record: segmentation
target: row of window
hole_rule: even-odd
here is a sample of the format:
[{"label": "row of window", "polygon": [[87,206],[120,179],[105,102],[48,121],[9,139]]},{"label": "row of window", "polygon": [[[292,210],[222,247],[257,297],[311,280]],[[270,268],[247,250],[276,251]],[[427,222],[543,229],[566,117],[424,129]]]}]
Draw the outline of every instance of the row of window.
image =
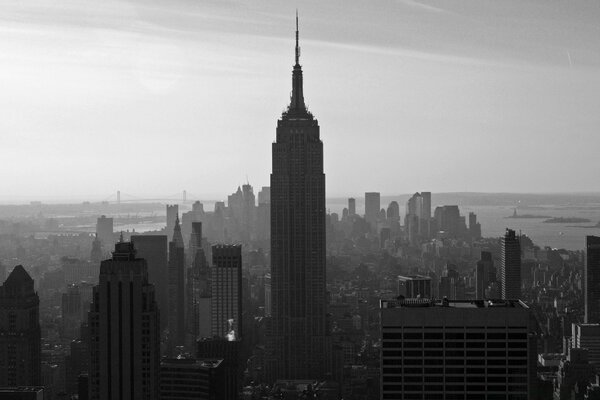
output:
[{"label": "row of window", "polygon": [[453,367],[424,367],[426,368],[417,367],[383,366],[383,375],[394,374],[400,374],[404,373],[406,375],[410,374],[423,375],[443,374],[447,375],[452,374],[458,374],[462,375],[466,373],[470,377],[474,375],[505,375],[505,374],[517,376],[518,375],[527,375],[527,368],[519,368],[509,367],[511,368],[490,367],[483,369],[480,367],[475,368]]}]

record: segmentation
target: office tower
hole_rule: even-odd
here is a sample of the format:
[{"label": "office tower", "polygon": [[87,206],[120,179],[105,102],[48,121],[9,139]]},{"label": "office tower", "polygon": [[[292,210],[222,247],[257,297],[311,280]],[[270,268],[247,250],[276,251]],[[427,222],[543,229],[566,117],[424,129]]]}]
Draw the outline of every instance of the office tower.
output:
[{"label": "office tower", "polygon": [[149,283],[146,259],[137,258],[133,243],[123,241],[116,243],[112,258],[101,262],[100,279],[99,283],[94,289],[93,300],[88,314],[90,334],[90,365],[89,378],[90,400],[116,399],[131,400],[137,399],[152,400],[158,399],[159,393],[160,343],[159,320],[159,311],[155,299],[154,286]]},{"label": "office tower", "polygon": [[177,204],[171,205],[166,204],[166,229],[167,239],[170,243],[173,239],[174,230],[175,226],[175,222],[178,218],[179,213]]},{"label": "office tower", "polygon": [[89,371],[89,367],[90,353],[88,341],[79,339],[71,341],[70,345],[70,354],[65,357],[65,386],[67,394],[78,394],[78,379],[80,375]]},{"label": "office tower", "polygon": [[107,218],[104,214],[101,217],[97,219],[97,224],[96,228],[97,236],[101,243],[104,249],[111,249],[114,243],[113,222],[113,218]]},{"label": "office tower", "polygon": [[203,337],[209,337],[212,335],[211,324],[211,300],[209,268],[205,253],[202,244],[202,222],[194,222],[192,225],[192,233],[190,243],[190,253],[192,256],[192,264],[188,271],[188,278],[186,286],[188,316],[187,320],[188,330],[194,340]]},{"label": "office tower", "polygon": [[242,373],[245,365],[240,362],[241,340],[233,340],[226,338],[216,337],[214,338],[204,338],[197,341],[197,359],[209,359],[222,360],[221,365],[223,370],[224,382],[222,386],[224,390],[218,400],[233,400],[238,398],[237,394],[240,388]]},{"label": "office tower", "polygon": [[21,265],[17,265],[9,275],[0,288],[0,386],[32,386],[41,385],[41,334],[39,320],[39,298],[34,289],[34,281]]},{"label": "office tower", "polygon": [[226,337],[230,334],[232,330],[235,331],[234,338],[241,339],[243,334],[242,329],[242,270],[241,245],[214,245],[212,249],[213,264],[211,270],[211,318],[212,336],[221,337]]},{"label": "office tower", "polygon": [[169,273],[167,235],[131,235],[131,241],[136,251],[137,257],[146,260],[148,275],[148,282],[154,286],[155,297],[160,311],[160,319],[161,329],[165,328],[168,324],[169,310]]},{"label": "office tower", "polygon": [[572,326],[572,348],[584,348],[588,350],[588,358],[591,363],[600,366],[600,324],[596,323],[592,324],[578,323],[574,323]]},{"label": "office tower", "polygon": [[406,298],[432,298],[431,277],[427,276],[419,275],[413,275],[411,276],[398,276],[398,296],[402,296]]},{"label": "office tower", "polygon": [[271,194],[270,187],[268,186],[263,186],[259,192],[258,195],[258,204],[270,204]]},{"label": "office tower", "polygon": [[[270,364],[270,379],[306,379],[323,377],[328,368],[329,340],[326,323],[325,238],[325,176],[323,172],[323,149],[318,122],[307,109],[304,102],[302,83],[302,71],[299,61],[298,30],[296,32],[296,62],[293,69],[293,85],[290,105],[277,124],[276,142],[272,146],[273,155],[271,181],[271,265],[272,321],[269,339],[270,353],[275,365]],[[378,203],[374,212],[380,211]]]},{"label": "office tower", "polygon": [[460,212],[458,206],[454,205],[444,205],[446,206],[437,207],[434,213],[434,217],[436,221],[437,231],[443,232],[448,236],[452,238],[458,237],[461,232],[460,225],[461,227],[461,219]]},{"label": "office tower", "polygon": [[365,219],[370,225],[372,230],[376,228],[380,210],[380,192],[365,192]]},{"label": "office tower", "polygon": [[62,309],[61,307],[62,315],[62,337],[72,340],[78,337],[79,334],[82,316],[82,301],[78,286],[74,285],[69,285],[67,292],[62,294]]},{"label": "office tower", "polygon": [[514,230],[507,229],[505,235],[501,241],[501,256],[500,271],[501,295],[502,299],[508,299],[515,300],[520,298],[521,294],[521,255],[520,242]]},{"label": "office tower", "polygon": [[184,244],[178,217],[176,216],[173,234],[173,239],[169,244],[169,268],[168,272],[169,292],[169,316],[168,320],[169,336],[171,346],[182,346],[185,342],[185,263]]},{"label": "office tower", "polygon": [[390,224],[395,224],[400,222],[399,205],[396,201],[392,201],[388,206],[386,215],[387,219]]},{"label": "office tower", "polygon": [[497,303],[482,301],[435,301],[427,299],[406,299],[402,300],[381,300],[381,318],[382,348],[381,357],[382,375],[381,398],[398,400],[411,399],[535,399],[537,351],[535,339],[535,320],[527,305],[519,301],[508,301]]},{"label": "office tower", "polygon": [[431,209],[431,192],[421,192],[420,194],[422,201],[421,213],[420,218],[424,220],[429,221],[430,220],[432,216]]},{"label": "office tower", "polygon": [[476,299],[483,299],[486,297],[485,292],[489,284],[496,281],[495,270],[493,264],[492,253],[488,251],[482,251],[480,258],[476,265]]},{"label": "office tower", "polygon": [[200,400],[226,400],[226,391],[225,370],[222,359],[203,359],[181,358],[166,358],[161,361],[160,386],[161,400],[187,400],[191,399]]},{"label": "office tower", "polygon": [[356,202],[355,198],[348,198],[348,207],[349,215],[351,216],[356,215]]},{"label": "office tower", "polygon": [[600,236],[586,236],[586,249],[584,271],[584,291],[585,323],[600,323]]}]

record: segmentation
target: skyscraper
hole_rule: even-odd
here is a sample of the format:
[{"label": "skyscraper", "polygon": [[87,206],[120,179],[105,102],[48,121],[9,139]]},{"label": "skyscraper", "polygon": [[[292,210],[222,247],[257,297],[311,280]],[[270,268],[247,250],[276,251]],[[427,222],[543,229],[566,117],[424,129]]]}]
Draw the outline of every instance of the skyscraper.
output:
[{"label": "skyscraper", "polygon": [[371,225],[371,229],[375,229],[377,225],[377,221],[379,216],[380,210],[380,192],[365,192],[365,220]]},{"label": "skyscraper", "polygon": [[33,386],[41,384],[41,334],[39,320],[39,298],[34,289],[34,281],[21,265],[17,265],[0,288],[0,386]]},{"label": "skyscraper", "polygon": [[507,229],[505,235],[501,241],[501,255],[500,272],[501,294],[502,299],[510,299],[512,300],[519,299],[521,294],[521,253],[520,242],[514,230]]},{"label": "skyscraper", "polygon": [[166,328],[168,321],[169,310],[168,295],[168,248],[166,235],[132,235],[131,240],[136,250],[137,257],[147,260],[148,278],[150,284],[154,285],[156,301],[160,310],[161,320],[161,328]]},{"label": "skyscraper", "polygon": [[348,198],[348,207],[349,215],[351,216],[356,215],[356,202],[355,198]]},{"label": "skyscraper", "polygon": [[586,236],[586,250],[584,272],[584,291],[585,323],[600,323],[600,236]]},{"label": "skyscraper", "polygon": [[137,258],[132,242],[117,242],[111,258],[101,263],[99,284],[94,288],[93,300],[88,314],[90,334],[90,371],[89,376],[90,400],[116,399],[131,400],[137,399],[152,400],[158,399],[159,391],[160,346],[159,313],[154,294],[154,286],[149,283],[146,260]]},{"label": "skyscraper", "polygon": [[191,334],[194,341],[199,338],[212,336],[211,325],[211,301],[209,268],[205,253],[202,244],[202,222],[194,222],[192,225],[192,232],[189,249],[192,259],[192,264],[188,271],[186,287],[187,305],[188,314],[187,319],[187,331]]},{"label": "skyscraper", "polygon": [[175,220],[178,219],[178,204],[170,205],[166,204],[166,231],[167,237],[169,242],[171,242],[173,238],[175,224]]},{"label": "skyscraper", "polygon": [[231,330],[235,330],[235,338],[241,339],[242,335],[242,266],[241,245],[214,245],[212,249],[213,264],[211,270],[211,318],[212,336],[225,337],[229,334]]},{"label": "skyscraper", "polygon": [[114,243],[113,222],[113,218],[108,218],[104,215],[103,215],[97,219],[97,225],[96,227],[97,237],[101,242],[103,248],[107,251],[111,249]]},{"label": "skyscraper", "polygon": [[170,342],[171,346],[177,346],[184,345],[185,340],[185,263],[184,244],[178,217],[176,216],[173,235],[173,239],[169,244],[169,269],[168,273],[169,287],[169,319],[168,324],[169,328]]},{"label": "skyscraper", "polygon": [[272,379],[284,378],[293,379],[322,378],[329,367],[327,362],[329,337],[326,324],[325,247],[325,178],[323,171],[323,149],[318,122],[307,109],[303,96],[302,69],[299,63],[300,51],[296,29],[296,51],[291,100],[287,110],[283,114],[277,125],[276,141],[272,146],[273,155],[271,181],[271,274],[272,320],[269,344],[273,362],[270,375]]}]

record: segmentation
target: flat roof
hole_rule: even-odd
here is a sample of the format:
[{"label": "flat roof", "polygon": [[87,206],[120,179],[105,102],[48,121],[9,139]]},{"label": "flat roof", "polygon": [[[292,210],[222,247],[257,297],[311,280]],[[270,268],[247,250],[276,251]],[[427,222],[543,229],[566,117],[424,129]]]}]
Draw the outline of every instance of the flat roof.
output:
[{"label": "flat roof", "polygon": [[455,300],[441,299],[413,298],[402,299],[388,300],[384,299],[380,300],[380,308],[417,308],[421,307],[425,308],[429,307],[442,308],[478,309],[479,308],[519,308],[528,309],[527,304],[520,300],[506,300],[500,299],[478,300]]}]

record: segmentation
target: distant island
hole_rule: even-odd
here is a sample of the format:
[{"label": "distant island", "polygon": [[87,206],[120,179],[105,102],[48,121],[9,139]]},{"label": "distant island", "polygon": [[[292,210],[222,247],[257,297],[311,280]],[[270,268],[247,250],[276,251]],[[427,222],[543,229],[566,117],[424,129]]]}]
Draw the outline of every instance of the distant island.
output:
[{"label": "distant island", "polygon": [[547,223],[585,223],[590,222],[592,221],[586,218],[570,217],[558,217],[556,218],[551,218],[544,221],[542,222]]},{"label": "distant island", "polygon": [[514,219],[548,219],[553,218],[550,216],[539,215],[529,214],[524,214],[520,215],[517,213],[517,209],[515,207],[513,214],[513,215],[505,217],[505,218]]}]

